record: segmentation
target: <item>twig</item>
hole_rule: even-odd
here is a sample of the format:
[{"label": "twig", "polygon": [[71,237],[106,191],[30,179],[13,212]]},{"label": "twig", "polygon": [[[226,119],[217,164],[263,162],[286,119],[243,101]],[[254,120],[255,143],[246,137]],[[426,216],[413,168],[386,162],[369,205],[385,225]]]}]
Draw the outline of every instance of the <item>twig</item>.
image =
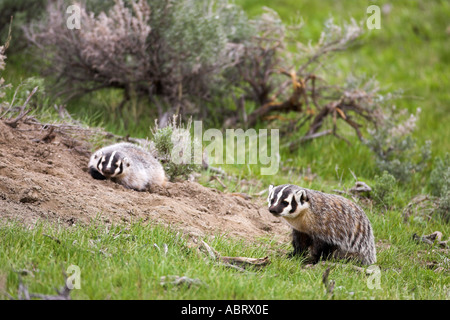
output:
[{"label": "twig", "polygon": [[[21,277],[19,273],[18,301],[19,300],[30,300],[33,298],[35,298],[43,300],[71,300],[70,295],[71,289],[68,288],[67,283],[67,277],[64,273],[65,283],[63,287],[60,290],[56,289],[54,290],[58,293],[55,295],[50,295],[31,293],[28,290],[27,286],[24,285]],[[13,299],[15,298],[11,297],[9,298]]]},{"label": "twig", "polygon": [[227,187],[216,175],[212,175],[210,179],[212,180],[216,180],[225,190]]},{"label": "twig", "polygon": [[226,265],[235,265],[244,268],[248,266],[261,267],[268,265],[270,261],[268,256],[261,258],[236,257],[221,256],[218,252],[209,246],[206,242],[202,240],[199,249],[204,248],[212,260],[217,261]]},{"label": "twig", "polygon": [[169,284],[174,285],[179,285],[186,284],[189,288],[193,285],[204,285],[204,283],[199,279],[187,278],[189,277],[183,276],[172,275],[170,276],[162,276],[160,279],[160,283],[163,287]]},{"label": "twig", "polygon": [[16,128],[19,121],[27,115],[31,110],[32,109],[29,109],[25,111],[25,109],[31,98],[35,93],[38,89],[38,87],[35,87],[29,95],[23,105],[20,109],[20,113],[19,114],[15,119],[7,121],[5,121],[5,123],[13,128]]},{"label": "twig", "polygon": [[46,234],[42,234],[42,235],[51,239],[55,241],[59,244],[61,244],[61,241],[59,239],[52,236]]},{"label": "twig", "polygon": [[242,198],[246,200],[251,200],[252,198],[251,196],[245,193],[231,193],[232,196],[237,196]]},{"label": "twig", "polygon": [[329,266],[323,274],[322,278],[322,282],[324,285],[326,289],[327,294],[331,295],[332,298],[335,285],[335,281],[334,280],[330,280],[328,279],[330,271],[330,267]]},{"label": "twig", "polygon": [[201,243],[207,251],[211,259],[216,260],[216,259],[218,255],[218,253],[213,249],[204,241],[202,239]]},{"label": "twig", "polygon": [[448,241],[441,241],[442,237],[442,233],[439,231],[435,231],[435,232],[429,235],[421,236],[422,237],[418,236],[415,232],[411,238],[417,242],[423,242],[429,245],[434,245],[432,244],[436,243],[441,247],[446,249],[448,245]]}]

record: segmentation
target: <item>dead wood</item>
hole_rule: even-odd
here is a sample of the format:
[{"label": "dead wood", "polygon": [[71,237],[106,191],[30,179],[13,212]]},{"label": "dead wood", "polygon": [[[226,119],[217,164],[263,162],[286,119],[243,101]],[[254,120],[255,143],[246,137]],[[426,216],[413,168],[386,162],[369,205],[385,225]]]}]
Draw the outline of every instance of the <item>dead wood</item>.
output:
[{"label": "dead wood", "polygon": [[[49,295],[34,293],[30,293],[27,286],[23,284],[20,272],[19,274],[19,280],[18,295],[17,300],[30,300],[34,299],[47,300],[71,300],[70,295],[71,289],[67,285],[67,277],[64,273],[65,282],[64,286],[58,290],[55,287],[56,295]],[[16,299],[10,296],[11,301]]]},{"label": "dead wood", "polygon": [[243,198],[245,200],[251,200],[252,198],[253,197],[245,193],[231,193],[232,196],[235,196]]},{"label": "dead wood", "polygon": [[448,246],[448,240],[446,241],[441,241],[442,237],[442,233],[440,231],[436,231],[431,234],[422,236],[418,236],[415,232],[412,237],[412,239],[418,243],[423,242],[431,246],[435,244],[442,248],[447,248]]},{"label": "dead wood", "polygon": [[36,92],[39,89],[36,86],[28,96],[26,100],[23,105],[19,108],[19,115],[17,115],[14,119],[10,119],[3,122],[13,128],[16,128],[20,120],[21,121],[30,111],[31,113],[31,109],[26,109],[27,106],[31,98]]},{"label": "dead wood", "polygon": [[230,265],[237,266],[244,269],[251,266],[259,268],[267,265],[271,262],[268,256],[261,258],[236,257],[221,256],[218,252],[211,247],[205,242],[202,240],[198,248],[200,252],[201,251],[206,252],[211,259],[218,262],[220,265],[224,265],[226,266]]},{"label": "dead wood", "polygon": [[177,285],[175,286],[182,285],[186,285],[190,287],[194,285],[199,286],[205,284],[199,279],[195,279],[184,276],[170,275],[168,276],[162,276],[160,279],[160,285],[164,286],[171,285]]},{"label": "dead wood", "polygon": [[372,191],[371,187],[366,184],[366,183],[361,181],[357,181],[354,186],[350,189],[349,188],[349,192],[355,194],[360,195],[369,193]]}]

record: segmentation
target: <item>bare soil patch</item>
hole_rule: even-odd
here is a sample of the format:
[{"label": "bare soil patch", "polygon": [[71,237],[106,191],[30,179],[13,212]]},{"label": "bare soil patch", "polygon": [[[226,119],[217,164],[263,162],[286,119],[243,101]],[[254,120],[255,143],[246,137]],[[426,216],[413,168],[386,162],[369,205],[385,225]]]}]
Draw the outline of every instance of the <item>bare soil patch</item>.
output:
[{"label": "bare soil patch", "polygon": [[86,170],[90,154],[90,145],[85,141],[72,140],[63,134],[44,129],[38,125],[20,123],[18,127],[12,128],[0,121],[0,218],[9,220],[14,219],[31,226],[41,219],[53,222],[59,222],[69,226],[75,224],[87,224],[97,217],[105,223],[125,223],[142,220],[146,223],[162,223],[195,235],[224,233],[230,236],[248,240],[254,240],[266,236],[279,236],[281,241],[287,241],[290,229],[279,220],[271,216],[266,207],[264,197],[248,200],[191,182],[168,183],[167,188],[150,192],[139,192],[127,189],[110,181],[93,180]]}]

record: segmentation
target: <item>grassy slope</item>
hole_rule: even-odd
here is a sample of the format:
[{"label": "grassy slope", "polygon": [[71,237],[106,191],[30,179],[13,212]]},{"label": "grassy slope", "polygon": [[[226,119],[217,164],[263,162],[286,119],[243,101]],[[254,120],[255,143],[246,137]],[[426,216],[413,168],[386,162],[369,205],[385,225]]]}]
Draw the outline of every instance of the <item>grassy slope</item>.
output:
[{"label": "grassy slope", "polygon": [[[159,226],[144,226],[138,223],[128,226],[114,226],[109,229],[93,222],[90,227],[65,227],[38,225],[31,231],[17,225],[0,225],[0,265],[5,266],[0,272],[0,280],[9,295],[17,298],[18,276],[12,270],[27,270],[31,274],[21,277],[32,293],[54,294],[54,287],[63,285],[64,279],[62,273],[69,265],[78,265],[81,271],[81,289],[73,291],[72,298],[77,299],[324,299],[331,298],[325,291],[321,281],[326,266],[317,266],[311,269],[299,268],[300,259],[286,259],[284,255],[289,246],[280,247],[266,240],[253,244],[231,241],[222,235],[205,240],[223,255],[258,257],[269,255],[272,263],[262,270],[250,270],[244,273],[216,265],[187,245],[186,241],[174,232]],[[435,272],[427,268],[424,261],[442,261],[442,254],[426,250],[425,245],[417,246],[408,237],[413,228],[401,222],[396,214],[388,216],[389,221],[370,215],[377,228],[377,236],[388,240],[390,247],[378,254],[378,265],[381,269],[380,289],[369,289],[367,284],[369,277],[347,264],[332,266],[330,278],[336,281],[334,299],[448,299],[448,274]],[[203,281],[200,286],[161,286],[160,277],[169,275],[185,276]],[[164,253],[164,243],[168,248],[167,254]]]},{"label": "grassy slope", "polygon": [[[79,265],[82,270],[82,289],[73,293],[74,298],[221,299],[300,299],[327,298],[321,283],[321,276],[326,267],[320,266],[310,270],[299,269],[299,260],[287,260],[278,252],[290,250],[289,243],[280,248],[272,244],[271,239],[261,239],[256,246],[224,239],[208,240],[221,254],[245,256],[270,256],[273,264],[254,274],[241,273],[215,266],[202,260],[171,232],[160,227],[152,228],[136,224],[124,231],[131,237],[114,237],[122,227],[117,227],[107,233],[104,226],[64,228],[41,226],[31,230],[16,226],[0,226],[0,287],[15,297],[18,280],[13,270],[24,269],[33,271],[34,277],[23,277],[32,292],[49,293],[63,281],[61,270],[71,264]],[[450,40],[446,31],[450,9],[449,1],[394,1],[390,14],[382,16],[381,29],[368,32],[361,45],[337,57],[338,70],[344,75],[348,73],[374,75],[387,90],[404,89],[406,97],[398,101],[398,106],[414,111],[419,106],[423,110],[416,136],[421,143],[429,139],[433,140],[433,155],[442,155],[449,150],[449,108]],[[367,276],[343,266],[332,269],[330,278],[336,280],[335,298],[344,299],[444,299],[449,298],[449,273],[436,273],[425,266],[426,261],[443,262],[444,256],[440,252],[421,253],[428,248],[410,241],[412,233],[425,234],[440,230],[447,238],[450,233],[450,226],[423,219],[410,219],[408,224],[403,223],[400,209],[384,213],[368,208],[366,212],[373,224],[376,238],[390,245],[389,249],[380,252],[378,263],[382,270],[381,290],[369,290],[366,284]],[[290,182],[327,191],[338,187],[341,174],[343,186],[351,186],[354,182],[349,169],[370,184],[376,171],[372,158],[363,145],[355,144],[351,147],[331,137],[314,141],[294,155],[281,150],[283,160],[291,159],[290,166],[302,168],[309,166],[319,176],[309,183],[292,174],[285,173],[277,177],[260,177],[257,168],[235,167],[234,171],[263,180],[265,184]],[[284,20],[289,21],[293,12],[299,12],[305,20],[305,26],[299,35],[301,40],[316,39],[325,20],[332,14],[339,23],[351,16],[363,20],[369,2],[339,1],[302,2],[291,0],[273,2],[249,0],[236,0],[252,15],[260,14],[262,5],[275,6]],[[166,275],[184,275],[202,280],[207,285],[196,288],[164,288],[159,285],[159,278]],[[404,206],[415,194],[426,191],[427,175],[414,179],[412,186],[401,186],[396,203]],[[83,119],[93,117],[83,106],[83,100],[70,107]],[[28,71],[20,67],[20,59],[10,58],[16,63],[11,76],[17,80]],[[118,97],[99,94],[97,103],[106,107]],[[129,134],[145,136],[151,119]],[[105,124],[109,130],[123,133],[123,123]],[[165,256],[152,246],[155,242],[162,249],[164,242],[169,245],[169,254]],[[61,246],[42,234],[52,234],[62,241]]]}]

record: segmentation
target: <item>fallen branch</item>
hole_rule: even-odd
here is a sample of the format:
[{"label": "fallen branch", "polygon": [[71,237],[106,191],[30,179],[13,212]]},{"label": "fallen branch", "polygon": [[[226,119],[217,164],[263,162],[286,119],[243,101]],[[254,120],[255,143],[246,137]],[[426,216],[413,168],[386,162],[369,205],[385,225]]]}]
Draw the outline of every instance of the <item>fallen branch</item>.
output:
[{"label": "fallen branch", "polygon": [[421,236],[422,237],[418,236],[415,232],[412,237],[412,239],[418,243],[423,242],[429,245],[433,245],[436,243],[439,247],[443,248],[447,248],[448,246],[448,240],[446,241],[441,241],[442,237],[442,233],[439,231],[435,231],[435,232],[429,235]]},{"label": "fallen branch", "polygon": [[243,198],[245,200],[251,200],[252,198],[251,196],[245,193],[231,193],[232,196],[235,196]]},{"label": "fallen branch", "polygon": [[366,183],[361,181],[357,181],[354,186],[350,189],[349,190],[350,193],[358,194],[359,195],[363,193],[369,193],[372,191],[371,187],[366,184]]},{"label": "fallen branch", "polygon": [[193,285],[204,285],[204,283],[199,279],[187,278],[189,277],[183,276],[171,275],[169,276],[162,276],[160,279],[160,285],[164,286],[169,285],[187,285],[189,288]]},{"label": "fallen branch", "polygon": [[217,261],[222,265],[226,266],[231,265],[237,266],[243,268],[251,266],[256,267],[262,267],[268,265],[270,262],[268,256],[261,258],[236,257],[221,256],[217,251],[212,248],[205,242],[201,240],[201,245],[197,248],[201,251],[206,251],[211,259]]},{"label": "fallen branch", "polygon": [[215,180],[225,189],[227,189],[227,187],[220,179],[220,178],[215,175],[212,175],[210,178],[210,182],[211,180]]},{"label": "fallen branch", "polygon": [[31,98],[36,92],[39,89],[36,86],[28,96],[26,100],[22,106],[19,110],[19,115],[14,119],[3,122],[13,128],[16,128],[18,124],[18,122],[28,114],[31,110],[32,109],[25,110]]},{"label": "fallen branch", "polygon": [[[71,300],[70,295],[71,289],[67,285],[67,277],[68,276],[64,275],[65,279],[64,286],[60,289],[54,289],[58,293],[55,295],[48,295],[42,294],[30,293],[27,286],[23,284],[22,279],[19,273],[19,279],[18,296],[17,300],[30,300],[34,298],[42,300]],[[10,299],[15,300],[14,298],[10,296]]]},{"label": "fallen branch", "polygon": [[46,234],[42,234],[42,235],[51,239],[55,241],[59,244],[61,244],[61,241],[57,238]]}]

